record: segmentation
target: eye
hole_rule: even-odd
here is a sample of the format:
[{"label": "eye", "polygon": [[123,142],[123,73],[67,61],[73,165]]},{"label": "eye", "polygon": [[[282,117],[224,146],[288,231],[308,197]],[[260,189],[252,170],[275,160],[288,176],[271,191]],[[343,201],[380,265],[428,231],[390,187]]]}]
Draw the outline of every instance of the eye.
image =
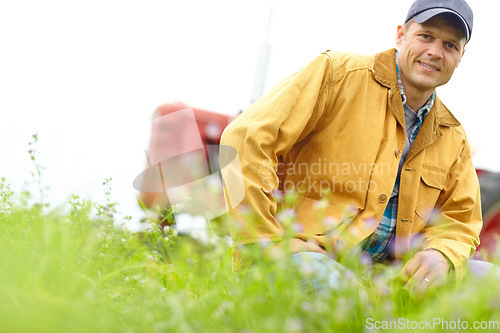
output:
[{"label": "eye", "polygon": [[425,40],[429,40],[432,39],[432,36],[431,36],[427,34],[420,34],[419,37]]},{"label": "eye", "polygon": [[448,48],[453,49],[457,49],[457,48],[454,44],[449,42],[445,42],[445,46]]}]

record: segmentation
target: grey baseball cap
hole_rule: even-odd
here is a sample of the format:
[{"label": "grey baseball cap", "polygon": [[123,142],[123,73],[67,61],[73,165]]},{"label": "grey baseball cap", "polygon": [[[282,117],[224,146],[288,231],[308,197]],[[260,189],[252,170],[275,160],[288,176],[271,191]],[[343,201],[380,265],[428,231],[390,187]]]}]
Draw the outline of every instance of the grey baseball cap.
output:
[{"label": "grey baseball cap", "polygon": [[414,18],[417,23],[422,23],[439,14],[446,13],[451,13],[456,15],[463,23],[466,33],[466,40],[469,41],[472,33],[473,23],[473,12],[469,5],[463,0],[416,0],[411,7],[406,18],[405,23]]}]

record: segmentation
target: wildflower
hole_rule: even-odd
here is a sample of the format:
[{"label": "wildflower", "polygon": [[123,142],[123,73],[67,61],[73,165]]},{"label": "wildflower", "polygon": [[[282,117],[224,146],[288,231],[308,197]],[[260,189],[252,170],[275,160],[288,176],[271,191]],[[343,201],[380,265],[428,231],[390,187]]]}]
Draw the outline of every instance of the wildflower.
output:
[{"label": "wildflower", "polygon": [[337,300],[336,308],[335,306],[336,311],[333,312],[334,318],[335,316],[336,321],[341,322],[347,318],[349,318],[349,314],[353,312],[353,305],[352,300],[349,300],[344,297],[342,297]]},{"label": "wildflower", "polygon": [[368,229],[369,228],[374,228],[376,227],[378,223],[376,219],[372,217],[365,219],[365,223]]},{"label": "wildflower", "polygon": [[304,326],[300,318],[287,318],[286,322],[285,320],[285,324],[284,331],[287,332],[303,332],[304,328]]},{"label": "wildflower", "polygon": [[131,279],[127,276],[126,278],[125,276],[124,282],[127,282],[127,284],[130,280]]},{"label": "wildflower", "polygon": [[322,199],[322,200],[317,201],[313,204],[313,208],[317,210],[325,210],[328,206],[329,205],[327,201],[327,200]]},{"label": "wildflower", "polygon": [[208,188],[212,194],[215,194],[222,193],[222,186],[221,181],[219,177],[207,177],[206,180]]},{"label": "wildflower", "polygon": [[239,218],[238,219],[234,221],[234,225],[237,230],[243,230],[245,226],[245,221],[243,219]]},{"label": "wildflower", "polygon": [[292,228],[296,233],[300,233],[304,231],[304,228],[302,224],[298,223],[294,223],[292,224]]},{"label": "wildflower", "polygon": [[313,313],[315,312],[315,308],[314,308],[313,304],[307,301],[303,301],[301,305],[302,310],[306,311],[307,312]]},{"label": "wildflower", "polygon": [[389,296],[391,292],[390,290],[388,277],[387,277],[382,274],[383,275],[378,275],[374,276],[372,280],[374,288],[377,294],[381,296]]},{"label": "wildflower", "polygon": [[287,222],[294,219],[296,214],[295,210],[291,209],[292,208],[288,208],[284,210],[277,214],[277,220],[282,223]]},{"label": "wildflower", "polygon": [[271,244],[271,240],[267,237],[260,237],[258,241],[258,244],[262,247],[264,248],[269,246]]},{"label": "wildflower", "polygon": [[371,255],[367,254],[369,253],[363,252],[360,257],[360,261],[364,266],[369,267],[373,264],[373,261]]},{"label": "wildflower", "polygon": [[353,206],[347,206],[346,208],[347,214],[351,216],[356,214],[360,212],[359,211],[358,208],[357,208]]},{"label": "wildflower", "polygon": [[252,211],[249,206],[245,205],[242,204],[237,207],[237,210],[238,214],[243,215],[250,214]]},{"label": "wildflower", "polygon": [[416,251],[414,250],[419,250],[422,248],[424,241],[424,239],[422,235],[420,234],[418,234],[414,236],[410,242],[410,250]]},{"label": "wildflower", "polygon": [[85,294],[85,298],[90,299],[92,300],[96,298],[94,293],[91,291],[87,291]]},{"label": "wildflower", "polygon": [[315,270],[314,266],[311,262],[307,261],[305,261],[300,264],[299,269],[301,273],[307,276],[310,276],[314,274],[316,270]]},{"label": "wildflower", "polygon": [[274,191],[273,190],[273,195],[277,202],[280,203],[283,201],[283,192],[278,190]]},{"label": "wildflower", "polygon": [[443,224],[443,220],[439,218],[440,211],[438,209],[430,208],[431,209],[427,208],[429,209],[423,211],[423,215],[426,216],[428,215],[429,216],[427,224],[428,225],[430,226]]},{"label": "wildflower", "polygon": [[152,255],[148,255],[147,258],[151,260],[154,260],[154,257]]},{"label": "wildflower", "polygon": [[314,304],[315,310],[316,308],[316,313],[320,314],[323,313],[329,313],[330,311],[329,305],[323,300],[319,298],[315,300]]},{"label": "wildflower", "polygon": [[494,266],[490,266],[491,264],[484,262],[480,261],[476,261],[472,263],[468,265],[468,267],[471,272],[473,276],[480,277],[484,277],[488,275],[488,274],[492,272],[492,267]]},{"label": "wildflower", "polygon": [[170,229],[170,226],[167,225],[163,227],[163,231],[164,233],[168,233]]},{"label": "wildflower", "polygon": [[336,219],[330,216],[329,216],[325,218],[322,223],[326,229],[330,229],[334,228],[337,224],[337,223]]},{"label": "wildflower", "polygon": [[270,259],[275,261],[279,261],[283,260],[286,256],[286,252],[282,249],[278,247],[272,247],[269,252],[269,257]]}]

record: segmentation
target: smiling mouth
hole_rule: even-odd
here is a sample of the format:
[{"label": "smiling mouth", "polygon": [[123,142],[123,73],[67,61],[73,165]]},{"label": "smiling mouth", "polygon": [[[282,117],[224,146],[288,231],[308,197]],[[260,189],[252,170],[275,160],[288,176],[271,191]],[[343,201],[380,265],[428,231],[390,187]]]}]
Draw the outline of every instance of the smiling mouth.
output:
[{"label": "smiling mouth", "polygon": [[423,63],[419,61],[418,62],[419,64],[431,70],[438,71],[439,71],[439,68],[436,68],[429,65]]}]

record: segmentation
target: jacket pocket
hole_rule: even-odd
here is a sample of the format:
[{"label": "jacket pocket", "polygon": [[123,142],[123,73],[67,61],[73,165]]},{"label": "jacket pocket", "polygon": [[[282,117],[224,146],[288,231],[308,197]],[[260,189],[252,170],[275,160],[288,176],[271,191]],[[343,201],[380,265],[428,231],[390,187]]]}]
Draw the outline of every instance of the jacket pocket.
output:
[{"label": "jacket pocket", "polygon": [[426,165],[424,165],[421,176],[418,192],[417,204],[415,210],[416,214],[422,221],[424,225],[428,222],[435,208],[436,203],[443,188],[448,174],[447,170],[437,167]]}]

